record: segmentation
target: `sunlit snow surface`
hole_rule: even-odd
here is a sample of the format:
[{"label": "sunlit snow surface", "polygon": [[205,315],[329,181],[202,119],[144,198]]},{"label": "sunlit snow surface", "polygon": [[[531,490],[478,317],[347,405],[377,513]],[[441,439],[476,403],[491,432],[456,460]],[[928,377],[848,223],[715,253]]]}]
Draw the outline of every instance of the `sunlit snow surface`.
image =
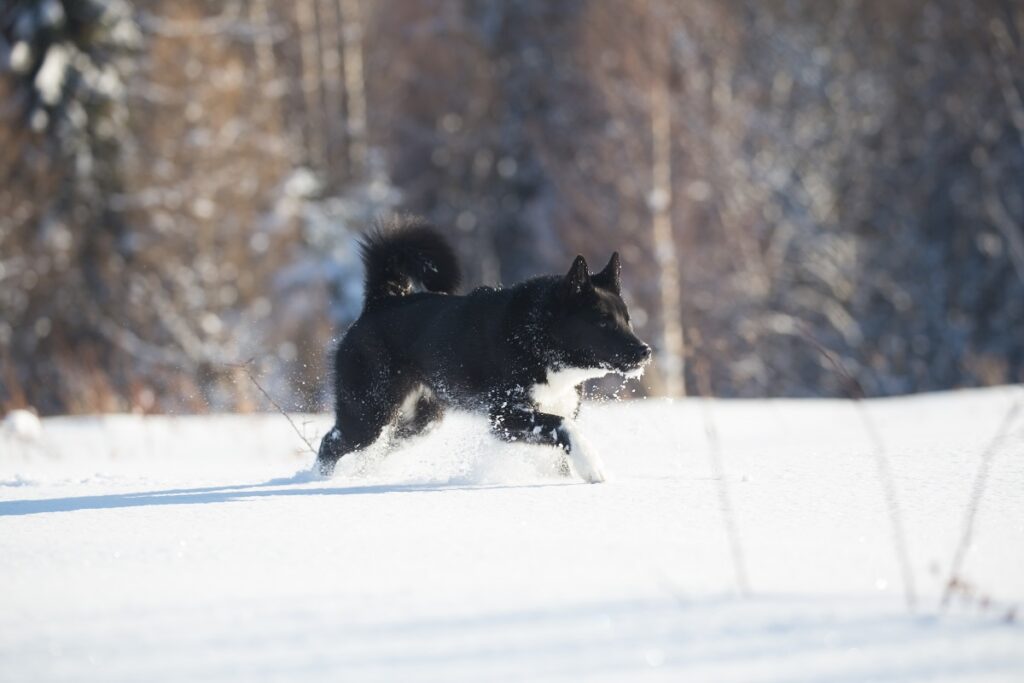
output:
[{"label": "sunlit snow surface", "polygon": [[[739,598],[708,450],[704,412],[697,401],[585,404],[579,427],[605,459],[609,481],[594,486],[560,478],[555,450],[497,443],[479,418],[451,414],[437,431],[385,456],[384,448],[343,459],[334,478],[323,482],[303,473],[312,460],[282,416],[46,418],[38,435],[0,432],[0,680],[7,681],[364,681],[668,680],[673,681],[1024,681],[1024,608],[1008,623],[1006,613],[1024,600],[1024,418],[995,457],[962,576],[976,595],[940,616],[936,603],[952,559],[980,455],[1021,388],[1006,388],[867,403],[889,454],[909,543],[919,608],[908,614],[870,440],[851,402],[717,401],[710,406],[753,595]],[[312,442],[327,427],[326,418],[295,417]]]}]

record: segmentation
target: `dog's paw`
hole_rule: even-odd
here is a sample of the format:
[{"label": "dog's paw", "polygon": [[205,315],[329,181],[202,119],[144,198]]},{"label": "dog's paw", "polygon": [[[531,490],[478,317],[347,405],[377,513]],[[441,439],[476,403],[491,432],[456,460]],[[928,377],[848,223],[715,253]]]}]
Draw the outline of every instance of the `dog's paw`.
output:
[{"label": "dog's paw", "polygon": [[606,481],[606,478],[602,467],[599,465],[596,467],[582,468],[578,468],[578,472],[581,478],[588,483],[602,483]]},{"label": "dog's paw", "polygon": [[574,465],[579,476],[588,483],[601,483],[606,481],[606,476],[603,464],[600,459],[595,453],[591,452],[584,458],[574,461]]},{"label": "dog's paw", "polygon": [[600,483],[607,480],[603,463],[597,452],[581,435],[574,424],[567,421],[562,426],[569,441],[568,456],[573,469],[578,476],[589,483]]},{"label": "dog's paw", "polygon": [[322,460],[318,458],[309,469],[309,475],[313,478],[321,480],[329,480],[333,475],[335,467],[335,463],[330,461]]}]

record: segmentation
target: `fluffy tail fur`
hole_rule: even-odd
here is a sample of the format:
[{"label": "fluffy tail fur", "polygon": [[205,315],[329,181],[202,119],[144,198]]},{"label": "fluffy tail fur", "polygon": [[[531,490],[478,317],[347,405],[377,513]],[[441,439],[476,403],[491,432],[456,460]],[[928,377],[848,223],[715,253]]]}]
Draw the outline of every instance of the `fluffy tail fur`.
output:
[{"label": "fluffy tail fur", "polygon": [[433,228],[420,219],[411,217],[399,217],[386,224],[381,224],[360,239],[361,254],[365,269],[365,296],[367,304],[389,296],[402,296],[412,293],[415,282],[421,284],[427,291],[451,293],[459,286],[461,278],[455,253],[445,239]]}]

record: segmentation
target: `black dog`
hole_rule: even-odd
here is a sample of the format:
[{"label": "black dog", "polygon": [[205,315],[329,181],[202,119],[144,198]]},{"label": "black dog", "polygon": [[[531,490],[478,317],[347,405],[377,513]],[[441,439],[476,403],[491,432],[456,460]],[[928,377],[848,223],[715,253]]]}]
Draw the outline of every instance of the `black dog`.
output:
[{"label": "black dog", "polygon": [[[650,359],[651,351],[632,331],[626,306],[620,296],[620,261],[616,252],[602,271],[592,277],[583,256],[577,256],[567,275],[538,277],[507,289],[479,288],[464,296],[452,295],[461,280],[455,253],[440,235],[419,220],[405,218],[364,237],[361,242],[365,273],[365,307],[341,341],[336,354],[336,425],[323,439],[316,464],[321,474],[330,475],[339,457],[375,442],[387,425],[394,425],[396,437],[415,436],[443,415],[445,405],[487,413],[494,433],[503,439],[558,446],[566,451],[578,474],[589,481],[603,481],[602,465],[574,434],[572,420],[578,412],[581,382],[613,372],[638,374]],[[413,292],[414,283],[419,283],[427,292]]]}]

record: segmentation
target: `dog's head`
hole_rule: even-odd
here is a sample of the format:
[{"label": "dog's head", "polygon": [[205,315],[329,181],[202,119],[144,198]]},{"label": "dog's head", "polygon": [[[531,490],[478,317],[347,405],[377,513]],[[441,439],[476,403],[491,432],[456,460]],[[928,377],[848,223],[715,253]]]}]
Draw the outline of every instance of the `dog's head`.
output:
[{"label": "dog's head", "polygon": [[622,298],[620,284],[621,264],[617,251],[602,271],[592,276],[583,256],[577,256],[568,273],[556,282],[554,293],[553,316],[548,332],[562,356],[562,362],[570,367],[587,368],[599,368],[626,373],[641,370],[651,359],[651,348],[636,336],[631,325],[628,310]]}]

